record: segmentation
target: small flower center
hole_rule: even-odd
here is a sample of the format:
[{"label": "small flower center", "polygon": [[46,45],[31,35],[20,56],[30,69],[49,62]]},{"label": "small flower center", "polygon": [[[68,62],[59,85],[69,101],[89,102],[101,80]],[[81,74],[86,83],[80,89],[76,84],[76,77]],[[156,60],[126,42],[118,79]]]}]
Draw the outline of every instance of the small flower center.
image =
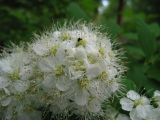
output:
[{"label": "small flower center", "polygon": [[104,70],[99,76],[98,74],[98,79],[102,80],[106,80],[108,76],[108,75]]},{"label": "small flower center", "polygon": [[93,64],[97,62],[97,60],[95,56],[91,54],[90,54],[88,55],[87,56],[87,57],[90,63]]},{"label": "small flower center", "polygon": [[86,88],[87,88],[88,84],[89,86],[89,81],[87,77],[85,77],[81,79],[78,81],[78,83],[81,89]]},{"label": "small flower center", "polygon": [[59,65],[55,68],[54,72],[56,77],[60,77],[60,76],[64,75],[64,69],[63,71],[64,66],[63,65]]},{"label": "small flower center", "polygon": [[76,47],[82,46],[85,47],[87,43],[87,41],[81,38],[78,38],[76,45]]},{"label": "small flower center", "polygon": [[105,49],[101,47],[100,46],[99,51],[100,55],[103,57],[105,54]]},{"label": "small flower center", "polygon": [[89,96],[89,98],[88,102],[90,102],[94,99],[96,98],[93,96]]},{"label": "small flower center", "polygon": [[50,48],[50,54],[54,56],[56,55],[58,47],[58,45],[54,45],[54,46]]},{"label": "small flower center", "polygon": [[74,65],[73,65],[75,70],[85,71],[86,69],[85,64],[84,66],[84,61],[82,60],[78,60],[76,61],[75,61]]},{"label": "small flower center", "polygon": [[143,99],[140,98],[140,99],[135,100],[134,103],[134,107],[139,106],[137,105],[142,105],[144,103]]},{"label": "small flower center", "polygon": [[60,37],[63,41],[70,40],[71,38],[70,34],[66,32],[63,32]]},{"label": "small flower center", "polygon": [[64,92],[60,91],[56,90],[53,95],[55,97],[61,97],[63,93]]},{"label": "small flower center", "polygon": [[19,80],[20,79],[19,70],[18,69],[9,74],[10,79],[13,80]]}]

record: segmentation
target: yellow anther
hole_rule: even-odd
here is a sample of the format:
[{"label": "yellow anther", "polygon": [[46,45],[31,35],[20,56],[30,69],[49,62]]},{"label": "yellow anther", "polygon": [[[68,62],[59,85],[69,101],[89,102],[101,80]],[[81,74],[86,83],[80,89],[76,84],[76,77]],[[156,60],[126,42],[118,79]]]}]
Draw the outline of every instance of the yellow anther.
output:
[{"label": "yellow anther", "polygon": [[18,69],[9,74],[10,79],[13,80],[19,80],[20,79],[19,70]]},{"label": "yellow anther", "polygon": [[135,107],[141,104],[141,100],[139,99],[138,99],[134,101],[134,107]]},{"label": "yellow anther", "polygon": [[54,46],[50,48],[50,54],[54,56],[56,55],[58,47],[58,45],[54,45]]},{"label": "yellow anther", "polygon": [[63,32],[60,37],[63,41],[68,40],[72,39],[71,38],[70,34],[66,32]]},{"label": "yellow anther", "polygon": [[83,39],[79,38],[78,39],[76,45],[76,47],[81,46],[85,47],[87,43],[87,41]]},{"label": "yellow anther", "polygon": [[102,56],[106,55],[105,54],[105,49],[101,47],[99,48],[99,52],[101,55]]},{"label": "yellow anther", "polygon": [[93,64],[97,62],[97,60],[95,56],[90,54],[88,55],[87,56],[87,57],[90,63]]},{"label": "yellow anther", "polygon": [[83,88],[81,89],[86,88],[87,88],[87,87],[89,84],[89,79],[88,81],[87,77],[85,77],[83,78],[78,81],[80,88]]},{"label": "yellow anther", "polygon": [[106,80],[108,76],[108,75],[104,70],[99,76],[98,74],[98,79],[102,80]]},{"label": "yellow anther", "polygon": [[82,60],[77,60],[76,62],[75,60],[74,66],[75,70],[85,71],[86,69],[85,64],[84,66],[84,61]]},{"label": "yellow anther", "polygon": [[134,107],[139,106],[137,105],[142,105],[144,103],[143,98],[141,98],[134,101]]},{"label": "yellow anther", "polygon": [[64,69],[63,71],[64,66],[62,65],[58,65],[54,71],[54,73],[56,77],[60,77],[60,76],[64,75]]}]

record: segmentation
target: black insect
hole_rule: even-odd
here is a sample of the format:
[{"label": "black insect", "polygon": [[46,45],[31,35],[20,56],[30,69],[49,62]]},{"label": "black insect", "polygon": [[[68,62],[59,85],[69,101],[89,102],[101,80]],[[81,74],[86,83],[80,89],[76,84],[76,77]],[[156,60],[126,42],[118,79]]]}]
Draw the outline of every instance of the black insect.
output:
[{"label": "black insect", "polygon": [[82,40],[82,38],[78,38],[78,42]]}]

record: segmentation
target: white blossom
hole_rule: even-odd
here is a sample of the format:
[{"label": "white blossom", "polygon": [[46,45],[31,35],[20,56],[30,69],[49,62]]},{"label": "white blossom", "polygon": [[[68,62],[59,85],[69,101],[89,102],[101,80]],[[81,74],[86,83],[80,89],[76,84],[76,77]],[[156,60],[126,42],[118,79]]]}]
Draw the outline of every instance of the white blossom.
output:
[{"label": "white blossom", "polygon": [[131,120],[158,120],[159,119],[159,115],[160,111],[157,111],[159,110],[154,108],[150,105],[145,105],[143,106],[141,105],[137,107],[130,112],[130,116]]},{"label": "white blossom", "polygon": [[154,101],[158,106],[159,108],[160,106],[160,91],[158,90],[157,89],[154,93],[153,99]]},{"label": "white blossom", "polygon": [[133,108],[135,108],[140,105],[149,105],[150,104],[150,100],[146,97],[145,96],[141,96],[136,92],[132,90],[131,90],[127,92],[127,97],[121,98],[120,103],[122,107],[122,109],[128,111],[132,111]]},{"label": "white blossom", "polygon": [[[125,68],[122,63],[120,54],[112,47],[114,46],[110,39],[104,34],[104,35],[97,30],[93,30],[93,26],[88,25],[84,24],[74,24],[76,25],[65,26],[61,28],[52,30],[41,35],[37,35],[32,43],[28,44],[28,48],[26,49],[15,50],[9,55],[4,56],[0,61],[0,91],[2,94],[2,98],[0,95],[0,100],[1,106],[5,106],[7,111],[5,116],[10,120],[15,117],[19,120],[24,119],[28,120],[35,119],[40,119],[37,114],[41,114],[35,110],[43,106],[48,108],[54,115],[59,114],[66,110],[71,111],[75,114],[79,114],[84,113],[89,115],[92,114],[97,114],[102,112],[101,106],[104,101],[121,88],[120,83],[122,77],[125,70]],[[34,112],[27,111],[26,113],[26,109],[30,110]],[[16,113],[12,112],[15,111]]]}]

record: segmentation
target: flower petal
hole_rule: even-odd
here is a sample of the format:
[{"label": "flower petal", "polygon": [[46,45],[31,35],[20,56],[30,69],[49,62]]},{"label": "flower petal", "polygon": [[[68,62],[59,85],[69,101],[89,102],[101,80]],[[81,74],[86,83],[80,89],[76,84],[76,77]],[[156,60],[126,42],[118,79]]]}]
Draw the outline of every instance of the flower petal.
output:
[{"label": "flower petal", "polygon": [[79,90],[75,95],[75,102],[77,105],[81,105],[82,106],[87,104],[89,95],[86,90],[81,90],[83,91]]},{"label": "flower petal", "polygon": [[24,92],[28,89],[29,85],[30,84],[26,81],[16,81],[13,85],[17,93],[18,92]]},{"label": "flower petal", "polygon": [[0,89],[3,88],[7,87],[9,84],[8,80],[2,77],[0,77]]},{"label": "flower petal", "polygon": [[65,78],[63,78],[56,81],[56,87],[61,91],[65,91],[69,88],[71,83],[70,82],[70,81]]},{"label": "flower petal", "polygon": [[130,120],[130,119],[127,115],[123,114],[118,114],[117,118],[115,119],[118,120]]},{"label": "flower petal", "polygon": [[129,100],[131,99],[126,98],[122,98],[120,101],[120,105],[121,104],[123,110],[130,111],[132,110],[134,105],[133,101]]},{"label": "flower petal", "polygon": [[127,97],[131,99],[132,100],[136,100],[140,98],[140,95],[136,92],[132,90],[131,90],[127,93]]},{"label": "flower petal", "polygon": [[87,107],[90,112],[96,113],[100,111],[101,107],[101,102],[96,99],[94,99],[90,101],[88,106]]},{"label": "flower petal", "polygon": [[10,98],[12,97],[8,97],[1,100],[1,105],[4,106],[8,106],[10,103],[12,99]]},{"label": "flower petal", "polygon": [[160,96],[160,91],[158,90],[157,89],[154,93],[154,98],[156,96]]}]

